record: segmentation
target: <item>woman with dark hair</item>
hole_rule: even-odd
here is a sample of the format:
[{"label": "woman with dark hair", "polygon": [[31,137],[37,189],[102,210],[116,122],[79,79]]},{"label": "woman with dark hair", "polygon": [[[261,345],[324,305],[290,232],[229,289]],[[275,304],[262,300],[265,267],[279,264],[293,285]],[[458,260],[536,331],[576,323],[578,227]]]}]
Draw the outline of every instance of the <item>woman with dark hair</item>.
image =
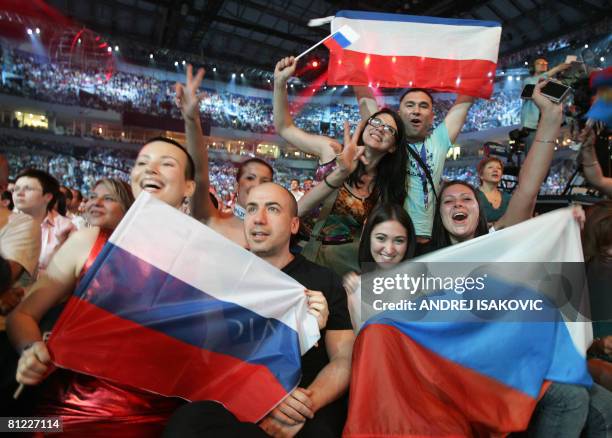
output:
[{"label": "woman with dark hair", "polygon": [[362,225],[374,206],[379,202],[403,204],[406,194],[406,174],[407,152],[402,146],[404,139],[404,129],[402,121],[394,111],[382,109],[360,124],[353,136],[349,134],[347,121],[345,125],[344,147],[334,140],[325,136],[310,134],[295,126],[289,112],[286,88],[287,81],[295,71],[296,63],[292,56],[278,61],[275,70],[274,107],[274,121],[278,134],[304,152],[317,156],[320,164],[317,175],[321,182],[299,200],[299,216],[303,217],[312,211],[317,210],[312,218],[305,221],[311,235],[303,253],[310,260],[333,269],[339,276],[358,269],[358,248]]},{"label": "woman with dark hair", "polygon": [[480,185],[477,194],[486,216],[487,221],[491,226],[504,215],[512,195],[498,188],[500,182],[503,175],[504,169],[503,163],[499,158],[493,157],[485,157],[477,164],[477,173],[480,181]]},{"label": "woman with dark hair", "polygon": [[366,264],[371,263],[372,268],[376,266],[382,268],[389,267],[413,257],[415,253],[416,245],[414,226],[410,217],[401,205],[384,203],[377,206],[372,212],[366,221],[361,238],[359,249],[359,262],[362,270],[369,270]]},{"label": "woman with dark hair", "polygon": [[[385,203],[375,207],[365,223],[359,246],[359,262],[362,273],[372,271],[376,269],[388,269],[414,256],[416,248],[416,238],[414,226],[410,217],[401,205]],[[360,275],[355,272],[348,272],[343,279],[344,288],[347,294],[347,301],[354,331],[357,332],[361,324],[361,311]]]},{"label": "woman with dark hair", "polygon": [[588,212],[582,236],[583,248],[587,271],[591,309],[591,318],[593,322],[593,335],[595,339],[589,350],[589,368],[595,381],[608,389],[612,391],[612,293],[610,287],[612,283],[612,201],[606,200],[595,204]]},{"label": "woman with dark hair", "polygon": [[[434,219],[432,242],[426,252],[433,251],[464,242],[497,230],[511,226],[531,218],[540,186],[547,174],[552,159],[556,138],[562,119],[562,107],[544,98],[540,91],[545,82],[541,82],[534,88],[533,99],[540,109],[541,115],[533,146],[528,153],[520,173],[518,186],[513,194],[505,214],[489,229],[485,215],[475,188],[463,181],[452,181],[445,183],[440,192]],[[610,394],[602,388],[595,385],[590,392],[582,386],[553,382],[539,401],[528,428],[528,435],[536,437],[553,435],[560,436],[578,436],[585,425],[590,430],[606,430],[611,426],[600,413],[602,406],[610,406],[609,398]],[[596,414],[591,415],[589,409]]]},{"label": "woman with dark hair", "polygon": [[555,142],[563,115],[561,106],[552,102],[542,95],[540,91],[546,82],[541,82],[534,88],[533,99],[540,109],[541,115],[533,146],[527,155],[519,175],[518,186],[511,197],[507,210],[491,228],[487,228],[487,220],[480,202],[476,189],[468,183],[461,181],[451,181],[444,184],[439,193],[434,219],[431,243],[424,252],[436,250],[514,225],[531,218],[540,187],[548,172],[554,151]]}]

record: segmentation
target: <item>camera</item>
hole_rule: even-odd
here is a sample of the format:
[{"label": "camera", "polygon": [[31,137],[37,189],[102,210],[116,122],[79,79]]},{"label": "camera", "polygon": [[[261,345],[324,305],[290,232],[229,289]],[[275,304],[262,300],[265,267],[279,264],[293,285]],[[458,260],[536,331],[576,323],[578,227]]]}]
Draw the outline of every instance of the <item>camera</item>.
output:
[{"label": "camera", "polygon": [[[542,88],[540,92],[543,95],[553,102],[558,103],[565,99],[572,89],[571,87],[565,85],[560,82],[552,80],[549,80]],[[534,91],[535,85],[531,84],[527,84],[523,89],[521,95],[521,99],[531,99]]]}]

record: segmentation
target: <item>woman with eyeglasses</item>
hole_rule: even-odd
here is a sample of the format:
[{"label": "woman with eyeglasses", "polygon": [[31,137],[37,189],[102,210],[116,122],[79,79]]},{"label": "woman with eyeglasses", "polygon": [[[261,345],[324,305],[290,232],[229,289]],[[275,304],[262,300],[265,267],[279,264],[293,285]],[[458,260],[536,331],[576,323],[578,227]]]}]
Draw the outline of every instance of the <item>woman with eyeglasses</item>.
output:
[{"label": "woman with eyeglasses", "polygon": [[310,260],[332,269],[340,275],[359,270],[358,251],[361,229],[365,219],[377,203],[382,202],[402,205],[406,196],[406,174],[407,152],[401,145],[404,138],[404,129],[400,118],[394,111],[383,109],[375,113],[366,121],[362,121],[351,137],[347,121],[344,127],[344,147],[335,140],[325,136],[310,134],[295,126],[289,112],[286,86],[288,79],[295,73],[296,61],[292,56],[278,62],[275,69],[274,104],[274,122],[278,134],[303,152],[317,156],[319,160],[317,178],[320,182],[298,202],[300,218],[314,211],[313,216],[305,221],[309,226],[311,236],[302,253]]}]

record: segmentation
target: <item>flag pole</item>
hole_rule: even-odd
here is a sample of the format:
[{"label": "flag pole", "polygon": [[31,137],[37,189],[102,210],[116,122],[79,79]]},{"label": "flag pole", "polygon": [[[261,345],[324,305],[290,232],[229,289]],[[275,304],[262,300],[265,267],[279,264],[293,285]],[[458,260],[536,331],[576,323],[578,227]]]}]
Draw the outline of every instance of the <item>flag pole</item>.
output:
[{"label": "flag pole", "polygon": [[296,57],[295,60],[296,62],[302,57],[308,53],[313,50],[327,40],[337,33],[339,31],[336,31],[323,39]]}]

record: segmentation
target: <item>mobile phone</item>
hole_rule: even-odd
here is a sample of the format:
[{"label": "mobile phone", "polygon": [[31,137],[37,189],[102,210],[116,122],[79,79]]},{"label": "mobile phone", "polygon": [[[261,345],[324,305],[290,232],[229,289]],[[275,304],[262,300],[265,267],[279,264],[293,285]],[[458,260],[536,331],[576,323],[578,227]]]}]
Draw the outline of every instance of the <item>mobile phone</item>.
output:
[{"label": "mobile phone", "polygon": [[549,80],[541,89],[541,94],[543,95],[553,102],[558,103],[562,101],[570,92],[572,88],[561,83],[553,80]]},{"label": "mobile phone", "polygon": [[575,55],[567,55],[565,60],[564,62],[568,64],[573,62],[577,62],[577,56]]},{"label": "mobile phone", "polygon": [[527,84],[523,89],[521,94],[521,98],[524,99],[531,99],[532,97],[535,85],[533,84]]}]

